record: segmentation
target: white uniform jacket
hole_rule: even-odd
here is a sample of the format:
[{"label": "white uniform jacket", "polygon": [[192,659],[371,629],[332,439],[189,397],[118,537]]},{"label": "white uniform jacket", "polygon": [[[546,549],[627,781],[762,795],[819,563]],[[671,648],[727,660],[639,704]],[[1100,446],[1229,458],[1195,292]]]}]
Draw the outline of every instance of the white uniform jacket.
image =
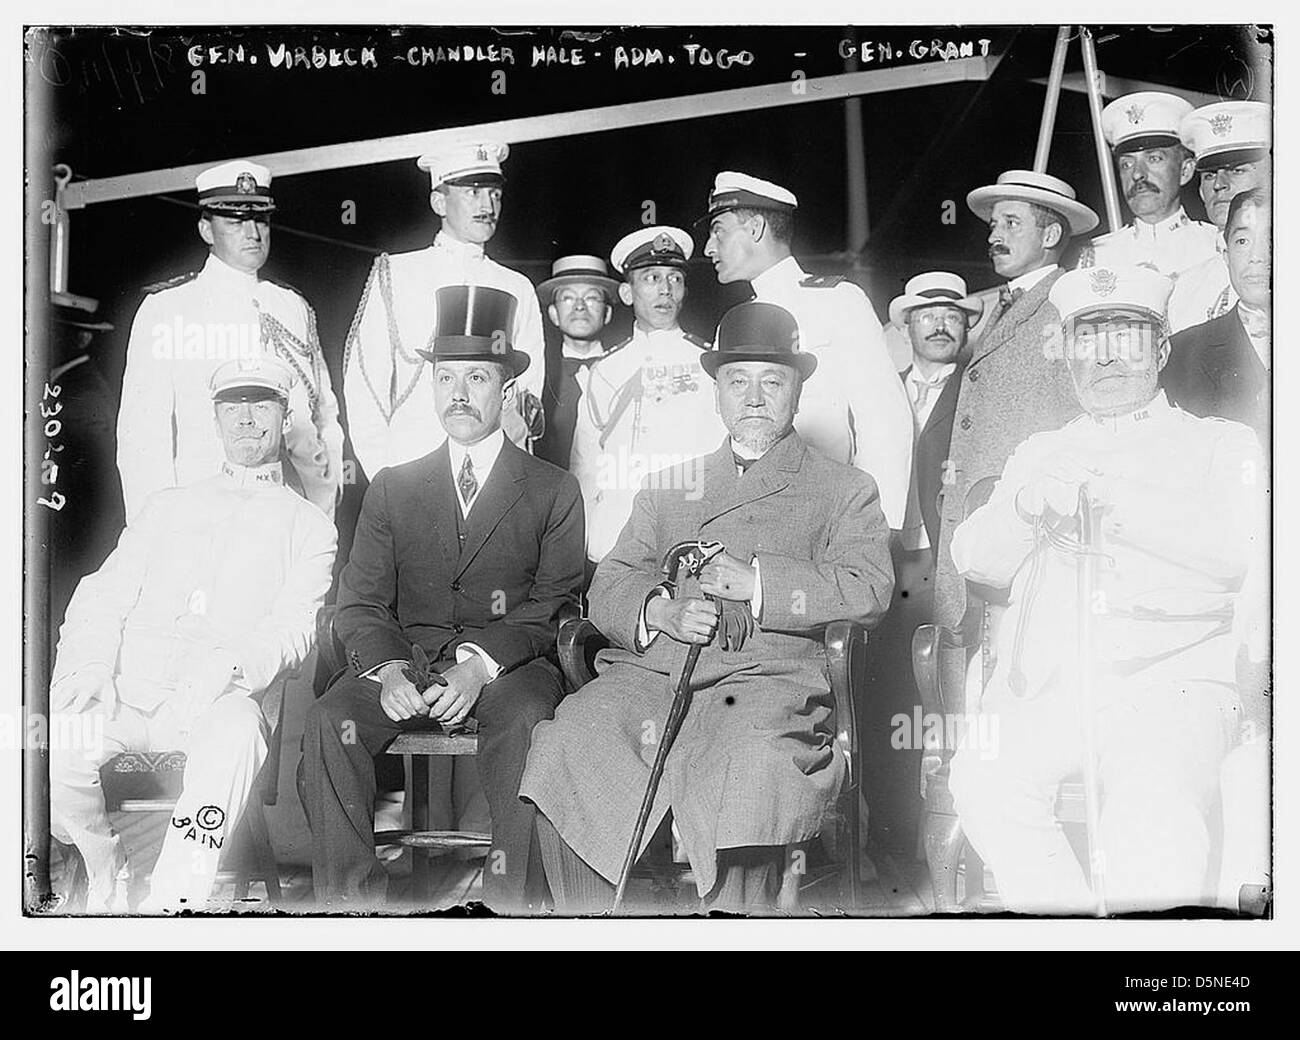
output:
[{"label": "white uniform jacket", "polygon": [[1218,229],[1214,224],[1201,221],[1193,221],[1180,206],[1175,214],[1155,224],[1138,219],[1118,230],[1095,238],[1082,249],[1077,267],[1093,267],[1148,266],[1171,278],[1217,255]]},{"label": "white uniform jacket", "polygon": [[336,545],[335,525],[316,508],[283,485],[279,463],[249,469],[226,462],[218,475],[187,487],[161,490],[147,501],[100,569],[81,580],[64,617],[53,675],[53,684],[95,662],[112,669],[121,702],[148,711],[173,696],[188,672],[204,657],[221,653],[238,665],[243,692],[255,694],[266,688],[282,670],[300,664],[312,647],[316,614],[330,586]]},{"label": "white uniform jacket", "polygon": [[[437,289],[452,285],[483,285],[508,291],[518,300],[511,346],[528,354],[532,362],[517,383],[518,392],[528,391],[540,399],[545,375],[543,330],[536,290],[527,277],[488,258],[480,246],[463,243],[440,231],[426,249],[377,257],[367,280],[345,348],[343,379],[350,437],[356,458],[370,480],[380,469],[418,459],[438,448],[447,437],[436,414],[431,370],[417,350],[430,348],[435,329]],[[523,425],[516,415],[503,417],[503,427],[516,443],[523,441]]]},{"label": "white uniform jacket", "polygon": [[793,257],[787,257],[751,281],[757,300],[779,305],[792,313],[800,330],[800,348],[818,357],[818,369],[803,388],[795,428],[807,444],[837,462],[849,464],[870,474],[878,485],[881,507],[891,529],[903,527],[909,484],[914,422],[908,398],[886,347],[882,327],[865,293],[857,285],[837,277],[809,276]]},{"label": "white uniform jacket", "polygon": [[[584,500],[589,558],[598,562],[612,549],[630,515],[636,493],[648,475],[713,452],[727,432],[715,408],[714,381],[702,369],[700,360],[709,343],[678,328],[647,332],[637,328],[632,336],[579,374],[581,390],[569,468],[579,480]],[[701,475],[688,465],[681,472]]]},{"label": "white uniform jacket", "polygon": [[136,313],[130,335],[117,428],[117,459],[128,523],[134,521],[147,497],[160,489],[190,484],[214,474],[225,459],[221,442],[215,433],[209,379],[222,363],[237,357],[274,356],[291,367],[298,377],[290,397],[292,426],[285,438],[286,449],[307,498],[331,518],[342,487],[343,432],[338,419],[338,405],[318,339],[315,314],[304,298],[292,289],[240,272],[210,254],[202,269],[192,277],[147,296]]}]

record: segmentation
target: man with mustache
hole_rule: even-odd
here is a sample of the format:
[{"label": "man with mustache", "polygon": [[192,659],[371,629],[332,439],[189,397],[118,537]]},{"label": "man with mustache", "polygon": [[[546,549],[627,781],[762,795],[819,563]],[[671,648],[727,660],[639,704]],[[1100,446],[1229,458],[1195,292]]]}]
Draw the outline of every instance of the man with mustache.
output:
[{"label": "man with mustache", "polygon": [[[811,450],[793,427],[803,385],[821,370],[817,359],[801,350],[794,316],[776,305],[754,301],[729,310],[718,327],[715,348],[702,354],[701,366],[715,381],[715,405],[730,435],[705,460],[694,492],[682,465],[640,491],[617,544],[598,566],[589,595],[591,619],[613,643],[600,657],[598,677],[561,703],[554,720],[538,725],[519,795],[538,806],[537,829],[548,879],[560,913],[590,913],[608,910],[675,688],[690,645],[702,646],[692,681],[693,702],[671,751],[645,835],[644,851],[674,823],[692,868],[701,908],[770,912],[782,879],[785,847],[818,834],[841,785],[844,768],[831,737],[832,705],[821,642],[826,623],[844,617],[871,626],[884,614],[892,586],[886,525],[872,477]],[[671,596],[660,568],[664,552],[686,539],[720,540],[726,548]],[[752,632],[732,626],[748,618]]]},{"label": "man with mustache", "polygon": [[[516,327],[516,301],[502,290],[479,286],[448,286],[437,291],[438,324],[423,356],[430,364],[433,399],[446,440],[421,459],[380,470],[366,492],[348,564],[341,574],[336,627],[350,666],[308,710],[298,784],[311,829],[314,895],[322,909],[373,908],[384,903],[388,878],[374,848],[375,758],[406,728],[456,727],[472,715],[478,722],[477,768],[491,813],[492,846],[483,875],[483,900],[498,913],[540,910],[545,889],[540,860],[532,840],[532,808],[517,798],[532,727],[552,714],[563,693],[559,671],[550,661],[562,610],[576,610],[581,587],[584,534],[580,491],[575,478],[515,447],[503,434],[502,421],[531,358],[511,345],[507,330]],[[442,680],[418,689],[409,675],[418,645]]]},{"label": "man with mustache", "polygon": [[289,409],[295,373],[274,358],[227,361],[211,377],[206,411],[224,459],[207,478],[184,487],[159,490],[144,503],[101,568],[81,581],[66,611],[53,672],[50,704],[56,714],[99,714],[104,720],[102,747],[51,749],[51,832],[57,840],[77,846],[88,870],[88,911],[126,913],[126,853],[110,826],[98,773],[104,762],[123,751],[178,750],[188,755],[183,783],[141,913],[204,910],[224,842],[233,832],[268,749],[260,698],[280,673],[300,664],[311,650],[317,612],[330,586],[336,545],[336,529],[321,511],[285,487],[280,451],[282,436],[295,425]]},{"label": "man with mustache", "polygon": [[1179,124],[1194,106],[1178,96],[1162,92],[1145,91],[1122,96],[1106,106],[1102,113],[1103,132],[1115,157],[1122,193],[1134,220],[1125,227],[1094,239],[1081,252],[1077,267],[1147,266],[1171,277],[1214,256],[1219,233],[1215,225],[1189,219],[1180,201],[1180,190],[1196,176],[1195,158],[1179,139]]},{"label": "man with mustache", "polygon": [[1001,174],[996,184],[973,189],[966,198],[971,211],[988,225],[988,252],[997,275],[1005,280],[994,315],[974,347],[960,382],[954,424],[943,481],[935,585],[935,621],[955,628],[965,611],[965,583],[954,566],[949,547],[954,529],[963,518],[969,489],[981,479],[997,475],[1014,448],[1031,433],[1058,427],[1079,413],[1079,406],[1059,350],[1058,317],[1047,296],[1053,283],[1063,275],[1059,262],[1071,236],[1085,234],[1098,226],[1097,214],[1078,201],[1071,185],[1046,173],[1013,169]]},{"label": "man with mustache", "polygon": [[206,479],[220,464],[222,457],[205,420],[210,378],[223,361],[275,356],[296,373],[290,410],[294,424],[284,437],[287,482],[331,518],[341,490],[343,433],[338,421],[338,406],[317,335],[315,313],[294,289],[257,277],[269,257],[271,237],[270,215],[275,211],[268,168],[239,159],[204,171],[196,179],[200,209],[198,232],[210,251],[202,270],[151,288],[132,322],[117,425],[117,460],[128,524],[154,491]]},{"label": "man with mustache", "polygon": [[710,401],[711,388],[700,363],[709,343],[681,328],[679,320],[686,293],[686,268],[695,246],[686,230],[666,226],[652,226],[636,230],[619,240],[611,252],[611,264],[625,279],[618,289],[620,299],[633,308],[634,324],[631,335],[590,368],[582,389],[570,468],[583,488],[590,571],[610,551],[631,512],[633,500],[647,475],[712,451],[725,431]]},{"label": "man with mustache", "polygon": [[585,381],[588,368],[606,354],[602,332],[611,319],[618,297],[619,282],[609,276],[605,261],[595,256],[576,254],[558,258],[552,265],[552,276],[538,286],[538,297],[545,305],[548,319],[559,332],[559,343],[548,343],[544,394],[545,428],[535,447],[536,456],[568,470],[581,389],[579,379]]},{"label": "man with mustache", "polygon": [[442,224],[430,247],[405,253],[380,255],[374,262],[345,345],[344,384],[350,437],[355,455],[370,481],[383,468],[417,459],[436,449],[447,437],[435,411],[431,372],[419,352],[428,349],[437,323],[437,289],[451,285],[484,285],[503,290],[519,301],[509,339],[532,360],[502,418],[503,430],[519,446],[541,433],[541,399],[545,370],[543,330],[536,291],[527,277],[492,260],[483,251],[497,230],[502,208],[504,177],[501,166],[510,152],[506,143],[481,142],[421,156],[417,163],[431,178],[430,206]]},{"label": "man with mustache", "polygon": [[1270,427],[1271,326],[1271,207],[1268,192],[1258,188],[1237,194],[1231,202],[1225,227],[1229,278],[1239,301],[1227,314],[1179,332],[1171,341],[1171,360],[1161,374],[1161,383],[1172,403],[1198,416],[1220,416],[1253,426],[1267,446]]},{"label": "man with mustache", "polygon": [[879,489],[882,509],[892,529],[899,529],[904,519],[910,468],[912,421],[907,399],[890,358],[881,325],[864,291],[841,276],[808,275],[791,252],[797,197],[786,188],[743,173],[728,171],[717,174],[702,223],[707,226],[706,256],[712,260],[719,283],[749,281],[758,300],[782,306],[796,317],[803,348],[819,358],[823,374],[810,388],[795,425],[809,445],[835,461],[852,465],[872,476]]},{"label": "man with mustache", "polygon": [[[1007,909],[1041,913],[1085,913],[1095,905],[1083,869],[1052,815],[1060,781],[1083,766],[1079,675],[1089,670],[1102,802],[1094,855],[1102,856],[1108,908],[1114,912],[1159,910],[1203,903],[1210,838],[1206,817],[1218,793],[1220,765],[1241,721],[1236,669],[1240,651],[1257,660],[1267,653],[1267,475],[1255,432],[1236,422],[1195,417],[1169,404],[1156,379],[1171,352],[1162,316],[1170,281],[1147,268],[1094,268],[1067,273],[1053,284],[1049,298],[1062,319],[1063,353],[1084,414],[1057,430],[1037,433],[1015,449],[989,499],[955,531],[951,552],[962,575],[973,581],[1010,590],[1010,602],[997,636],[993,670],[978,710],[996,720],[997,754],[967,746],[952,759],[951,784],[955,805],[972,845],[992,870]],[[1093,504],[1099,563],[1089,609],[1095,636],[1086,658],[1079,657],[1078,513],[1081,488]]]},{"label": "man with mustache", "polygon": [[1208,216],[1220,230],[1216,255],[1179,274],[1169,301],[1168,320],[1172,333],[1227,314],[1237,302],[1237,291],[1232,285],[1227,266],[1226,220],[1230,203],[1237,194],[1259,187],[1271,190],[1271,107],[1263,102],[1237,101],[1208,105],[1190,112],[1180,123],[1180,139],[1196,156],[1200,195]]}]

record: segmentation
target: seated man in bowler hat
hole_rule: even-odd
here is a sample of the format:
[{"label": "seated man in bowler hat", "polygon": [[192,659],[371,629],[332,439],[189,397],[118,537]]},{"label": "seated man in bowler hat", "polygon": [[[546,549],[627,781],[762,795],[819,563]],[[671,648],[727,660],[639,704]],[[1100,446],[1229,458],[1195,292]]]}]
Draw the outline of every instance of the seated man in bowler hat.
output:
[{"label": "seated man in bowler hat", "polygon": [[[771,303],[749,302],[723,315],[715,348],[702,354],[702,367],[716,382],[716,406],[730,434],[703,462],[702,480],[687,483],[683,466],[647,478],[613,550],[599,563],[589,592],[590,618],[613,644],[598,657],[598,675],[537,727],[519,795],[537,805],[537,834],[551,890],[561,913],[599,912],[609,908],[677,682],[691,644],[703,646],[691,682],[693,700],[667,761],[640,851],[672,817],[690,861],[703,908],[760,911],[773,907],[783,875],[785,847],[819,833],[843,781],[845,765],[833,742],[833,705],[821,645],[825,624],[840,618],[874,625],[889,606],[893,582],[887,525],[872,476],[810,450],[793,427],[802,387],[817,367],[817,358],[798,349],[798,328],[791,313]],[[679,593],[672,597],[660,569],[666,551],[687,539],[717,540],[726,547],[694,577],[679,576]]]},{"label": "seated man in bowler hat", "polygon": [[[484,901],[500,913],[540,908],[545,883],[533,843],[533,809],[517,797],[532,728],[552,714],[562,695],[561,675],[549,659],[562,608],[577,606],[583,571],[584,527],[580,492],[575,478],[515,447],[502,433],[501,417],[530,358],[509,343],[516,300],[504,291],[483,286],[449,286],[437,290],[437,325],[431,351],[421,351],[431,364],[436,408],[449,440],[429,455],[379,471],[366,492],[348,565],[341,574],[336,627],[350,667],[308,711],[298,785],[313,834],[313,877],[316,897],[323,908],[372,907],[383,902],[388,878],[374,851],[374,757],[407,728],[458,725],[472,715],[479,725],[478,767],[492,817],[493,844],[484,873]],[[420,692],[407,675],[419,646],[443,680]]]}]

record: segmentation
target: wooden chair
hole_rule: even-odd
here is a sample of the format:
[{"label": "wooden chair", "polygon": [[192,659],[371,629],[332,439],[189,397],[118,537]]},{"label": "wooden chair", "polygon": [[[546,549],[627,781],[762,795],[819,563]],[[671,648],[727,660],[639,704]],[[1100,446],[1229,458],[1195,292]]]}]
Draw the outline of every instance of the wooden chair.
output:
[{"label": "wooden chair", "polygon": [[[434,723],[427,729],[412,729],[402,732],[386,749],[385,754],[402,756],[409,770],[410,783],[407,796],[410,800],[412,828],[380,831],[375,834],[375,845],[401,845],[412,850],[411,896],[417,904],[429,900],[432,879],[430,858],[462,850],[486,856],[491,844],[489,833],[430,829],[430,758],[442,756],[477,755],[478,737],[476,732],[446,733]],[[322,609],[317,625],[317,644],[326,667],[317,673],[333,678],[346,668],[344,648],[334,629],[337,606],[329,605]],[[323,688],[316,691],[318,697],[324,692]]]},{"label": "wooden chair", "polygon": [[[847,621],[837,621],[827,625],[824,637],[828,676],[835,702],[834,739],[846,762],[846,778],[833,811],[834,823],[829,838],[833,847],[829,862],[817,863],[817,849],[790,849],[777,907],[785,913],[796,913],[807,893],[825,888],[827,882],[837,882],[837,892],[826,906],[838,912],[852,914],[861,906],[859,794],[862,770],[853,696],[865,673],[866,633],[861,625]],[[569,690],[575,691],[595,677],[595,655],[608,646],[608,640],[588,619],[575,617],[562,624],[556,641],[560,662]],[[646,853],[632,875],[659,880],[658,873],[665,869]]]},{"label": "wooden chair", "polygon": [[[243,813],[232,834],[231,855],[235,863],[233,873],[235,901],[247,899],[251,882],[262,882],[272,907],[283,905],[277,865],[265,811],[277,802],[282,742],[284,694],[290,682],[300,678],[301,670],[292,670],[278,677],[264,693],[260,704],[271,731],[267,756],[255,780]],[[130,814],[173,814],[180,793],[187,760],[185,753],[174,750],[124,752],[108,760],[99,770],[107,810]],[[69,906],[84,905],[86,879],[83,860],[73,846],[60,847],[69,873]]]}]

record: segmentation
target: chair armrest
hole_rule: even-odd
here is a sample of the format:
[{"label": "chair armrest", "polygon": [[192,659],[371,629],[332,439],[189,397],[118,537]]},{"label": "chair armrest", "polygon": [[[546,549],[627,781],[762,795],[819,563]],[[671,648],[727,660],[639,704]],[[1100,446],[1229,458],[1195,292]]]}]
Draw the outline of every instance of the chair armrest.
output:
[{"label": "chair armrest", "polygon": [[571,693],[595,678],[594,659],[597,653],[609,645],[609,640],[586,618],[571,618],[561,624],[557,636],[557,652],[563,674]]},{"label": "chair armrest", "polygon": [[847,620],[837,620],[827,625],[824,636],[828,678],[834,699],[836,718],[836,736],[856,778],[858,765],[856,760],[859,748],[855,702],[855,689],[865,674],[866,631],[861,624]]}]

